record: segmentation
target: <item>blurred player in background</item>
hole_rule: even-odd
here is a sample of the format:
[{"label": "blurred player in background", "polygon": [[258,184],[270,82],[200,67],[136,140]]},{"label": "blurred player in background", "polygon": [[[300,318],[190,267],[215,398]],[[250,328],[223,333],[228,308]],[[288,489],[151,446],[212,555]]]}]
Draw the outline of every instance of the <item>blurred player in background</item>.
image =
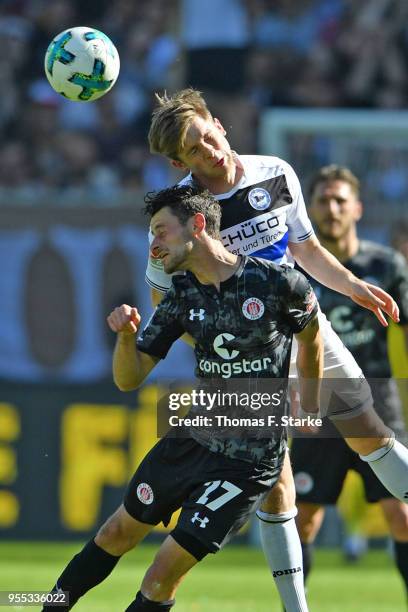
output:
[{"label": "blurred player in background", "polygon": [[[295,438],[292,445],[291,456],[297,492],[298,515],[297,522],[302,543],[305,580],[310,570],[312,561],[312,545],[324,519],[324,506],[337,503],[348,469],[356,470],[363,478],[367,502],[379,502],[394,541],[396,563],[408,591],[408,506],[392,496],[376,477],[367,464],[342,439],[338,438],[332,424],[326,419],[323,437],[321,430],[316,438]],[[401,325],[408,347],[408,267],[402,255],[391,249],[376,243],[359,239],[356,226],[364,210],[359,199],[359,181],[348,168],[332,165],[321,168],[312,181],[309,212],[321,243],[355,275],[383,287],[393,295],[399,304]],[[312,281],[321,306],[338,335],[353,355],[367,378],[378,379],[372,387],[376,409],[386,424],[399,436],[403,436],[405,427],[397,386],[391,375],[387,351],[387,330],[365,310],[360,308],[340,294]]]},{"label": "blurred player in background", "polygon": [[[299,181],[292,167],[280,158],[269,156],[239,155],[231,150],[224,128],[218,119],[213,117],[199,92],[188,88],[171,96],[158,97],[158,105],[153,114],[149,135],[151,152],[166,156],[174,167],[189,173],[181,184],[196,184],[211,191],[222,204],[221,234],[224,245],[233,253],[257,256],[282,264],[293,265],[293,259],[316,280],[350,298],[359,305],[373,311],[382,324],[387,325],[381,309],[398,321],[398,309],[390,296],[372,284],[360,280],[346,269],[319,243],[307,214]],[[287,456],[279,481],[265,501],[259,514],[263,547],[278,589],[283,600],[303,587],[303,576],[292,569],[302,566],[302,551],[294,519],[296,514],[294,482]],[[384,427],[371,409],[372,397],[365,397],[364,406],[360,396],[350,408],[348,415],[352,420],[364,423],[365,438],[348,438],[349,446],[361,454],[394,495],[402,499],[408,490],[408,450],[393,440],[392,432]],[[324,376],[357,380],[363,376],[360,368],[328,324],[324,315],[320,311],[319,322],[323,337],[325,353]],[[152,288],[152,300],[157,305],[171,284],[171,277],[164,273],[162,262],[152,252],[145,277]],[[295,376],[296,350],[292,354],[293,375]],[[336,420],[339,429],[345,421]]]},{"label": "blurred player in background", "polygon": [[391,242],[392,246],[404,256],[408,263],[408,220],[402,220],[392,228],[391,235]]}]

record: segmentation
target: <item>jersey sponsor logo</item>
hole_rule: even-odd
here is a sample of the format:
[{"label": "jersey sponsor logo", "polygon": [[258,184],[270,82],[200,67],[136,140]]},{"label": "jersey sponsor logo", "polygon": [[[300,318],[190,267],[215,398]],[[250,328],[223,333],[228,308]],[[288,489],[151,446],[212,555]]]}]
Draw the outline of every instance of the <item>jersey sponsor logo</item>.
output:
[{"label": "jersey sponsor logo", "polygon": [[351,350],[355,349],[357,347],[368,344],[374,340],[376,333],[375,329],[356,329],[355,323],[353,317],[353,311],[351,307],[347,305],[341,305],[334,307],[328,315],[329,320],[333,328],[339,335],[345,346]]},{"label": "jersey sponsor logo", "polygon": [[343,333],[349,332],[354,329],[354,326],[352,318],[352,309],[347,305],[341,305],[332,309],[329,316],[331,324],[336,332]]},{"label": "jersey sponsor logo", "polygon": [[209,518],[205,516],[202,519],[199,515],[199,511],[198,513],[197,511],[191,519],[191,521],[194,525],[195,522],[199,522],[200,524],[200,528],[205,528],[208,522],[209,522]]},{"label": "jersey sponsor logo", "polygon": [[154,496],[153,491],[149,484],[145,483],[140,483],[137,487],[136,493],[138,498],[142,503],[146,505],[150,505],[153,501],[154,500]]},{"label": "jersey sponsor logo", "polygon": [[234,375],[245,375],[262,372],[269,369],[270,364],[272,363],[272,359],[268,357],[264,357],[252,360],[248,359],[243,359],[239,361],[221,363],[217,361],[202,359],[200,360],[198,365],[200,370],[207,374],[216,375],[221,375],[222,378],[227,379]]},{"label": "jersey sponsor logo", "polygon": [[285,235],[287,228],[285,221],[285,215],[280,216],[274,216],[269,212],[231,226],[227,229],[221,231],[221,238],[224,246],[231,252],[237,254],[241,254],[245,253],[249,255],[257,250],[267,247],[281,239]]},{"label": "jersey sponsor logo", "polygon": [[305,472],[299,472],[294,475],[295,488],[297,493],[302,495],[309,493],[313,489],[314,485],[314,481],[311,475]]},{"label": "jersey sponsor logo", "polygon": [[251,190],[248,195],[248,199],[251,206],[256,210],[263,210],[267,209],[270,205],[271,201],[271,197],[268,191],[262,188],[257,187]]},{"label": "jersey sponsor logo", "polygon": [[224,360],[228,360],[225,364],[217,361],[205,359],[201,359],[198,364],[200,370],[207,374],[217,374],[224,378],[229,378],[233,375],[257,373],[268,369],[273,360],[269,357],[265,357],[251,360],[246,358],[232,363],[228,363],[239,355],[239,351],[228,346],[228,343],[235,339],[235,335],[225,332],[218,335],[215,339],[213,344],[215,352]]},{"label": "jersey sponsor logo", "polygon": [[205,309],[195,309],[193,308],[189,310],[190,315],[189,318],[190,321],[193,321],[197,319],[200,321],[204,320],[205,316]]},{"label": "jersey sponsor logo", "polygon": [[302,568],[300,567],[296,567],[294,568],[290,568],[282,570],[277,570],[273,571],[273,577],[279,577],[284,575],[288,575],[296,573],[302,572]]},{"label": "jersey sponsor logo", "polygon": [[232,349],[227,346],[227,343],[235,339],[235,336],[229,333],[220,333],[215,339],[213,344],[215,352],[223,359],[230,360],[234,359],[235,357],[239,355],[239,351]]},{"label": "jersey sponsor logo", "polygon": [[251,297],[246,300],[245,301],[242,306],[242,310],[243,314],[247,319],[252,320],[256,320],[262,317],[264,313],[265,309],[263,302],[259,299],[255,297]]}]

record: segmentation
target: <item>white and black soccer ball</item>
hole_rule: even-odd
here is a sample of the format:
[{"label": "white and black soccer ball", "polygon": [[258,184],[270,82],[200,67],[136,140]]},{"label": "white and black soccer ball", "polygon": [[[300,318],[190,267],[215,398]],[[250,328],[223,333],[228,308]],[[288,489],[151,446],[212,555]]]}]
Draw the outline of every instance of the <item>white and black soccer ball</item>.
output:
[{"label": "white and black soccer ball", "polygon": [[93,28],[85,27],[75,27],[66,30],[57,35],[50,44],[46,52],[44,64],[47,78],[54,90],[69,99],[75,101],[89,102],[98,99],[107,93],[113,86],[118,76],[120,68],[120,59],[116,48],[106,34]]}]

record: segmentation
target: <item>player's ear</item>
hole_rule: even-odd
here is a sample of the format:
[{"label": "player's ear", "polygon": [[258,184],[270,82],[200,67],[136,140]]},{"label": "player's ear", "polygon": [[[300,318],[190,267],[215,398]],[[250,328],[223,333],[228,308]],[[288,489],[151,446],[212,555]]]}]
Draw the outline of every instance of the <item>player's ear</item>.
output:
[{"label": "player's ear", "polygon": [[361,201],[357,201],[356,203],[355,212],[355,220],[356,222],[360,220],[363,214],[363,205]]},{"label": "player's ear", "polygon": [[193,228],[192,226],[193,233],[197,238],[199,234],[201,234],[204,229],[205,231],[206,223],[205,216],[201,213],[196,213],[193,218]]},{"label": "player's ear", "polygon": [[218,118],[214,117],[213,120],[214,124],[221,132],[224,136],[226,135],[226,131],[221,123]]},{"label": "player's ear", "polygon": [[179,160],[171,159],[170,162],[171,165],[175,168],[182,170],[187,170],[187,166],[180,161]]}]

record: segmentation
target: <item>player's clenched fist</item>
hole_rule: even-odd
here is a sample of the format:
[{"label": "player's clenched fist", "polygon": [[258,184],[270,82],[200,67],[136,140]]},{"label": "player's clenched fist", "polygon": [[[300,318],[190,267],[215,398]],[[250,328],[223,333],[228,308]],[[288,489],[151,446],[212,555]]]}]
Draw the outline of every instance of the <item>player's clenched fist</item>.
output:
[{"label": "player's clenched fist", "polygon": [[127,334],[131,335],[137,332],[141,319],[137,309],[126,304],[122,304],[121,306],[114,309],[107,318],[108,325],[113,332]]}]

